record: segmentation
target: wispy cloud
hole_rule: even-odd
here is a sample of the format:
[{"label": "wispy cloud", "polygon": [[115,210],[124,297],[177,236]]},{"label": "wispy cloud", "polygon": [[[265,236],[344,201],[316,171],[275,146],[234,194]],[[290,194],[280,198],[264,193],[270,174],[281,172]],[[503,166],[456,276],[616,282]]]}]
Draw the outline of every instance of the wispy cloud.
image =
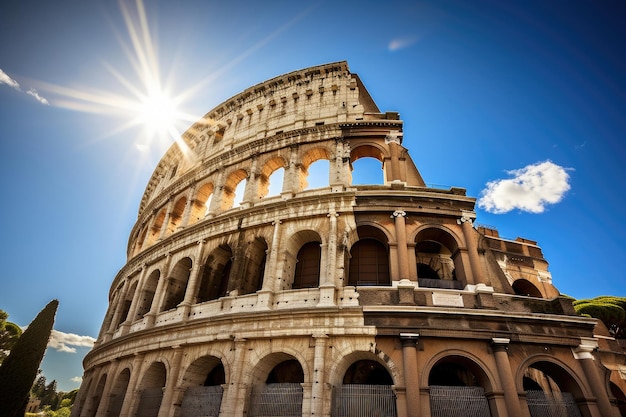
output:
[{"label": "wispy cloud", "polygon": [[1,68],[0,71],[0,84],[5,84],[17,90],[21,90],[20,89],[19,83],[6,74]]},{"label": "wispy cloud", "polygon": [[479,207],[489,212],[497,214],[507,213],[512,210],[518,209],[522,211],[533,213],[542,213],[545,209],[546,205],[555,204],[561,201],[566,193],[571,187],[569,183],[569,175],[567,171],[572,169],[562,167],[548,160],[530,165],[520,169],[506,172],[514,178],[496,180],[487,183],[478,202]]},{"label": "wispy cloud", "polygon": [[82,382],[82,377],[80,376],[76,376],[69,379],[73,382],[80,383]]},{"label": "wispy cloud", "polygon": [[66,333],[55,330],[52,330],[51,337],[47,346],[61,352],[76,353],[76,347],[92,347],[95,342],[95,338],[88,336],[82,336],[70,333]]},{"label": "wispy cloud", "polygon": [[388,45],[388,50],[393,52],[410,46],[416,42],[418,38],[414,37],[408,37],[404,38],[396,38],[391,40]]},{"label": "wispy cloud", "polygon": [[49,105],[48,100],[41,96],[39,94],[35,89],[31,88],[26,91],[22,90],[19,83],[8,75],[0,68],[0,84],[4,84],[18,91],[23,92],[31,96],[41,103],[45,105]]}]

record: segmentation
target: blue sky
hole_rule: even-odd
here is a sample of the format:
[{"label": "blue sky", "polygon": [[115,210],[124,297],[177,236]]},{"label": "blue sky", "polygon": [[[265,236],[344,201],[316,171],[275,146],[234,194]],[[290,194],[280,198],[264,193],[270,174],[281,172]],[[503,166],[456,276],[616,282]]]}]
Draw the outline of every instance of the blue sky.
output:
[{"label": "blue sky", "polygon": [[[81,361],[98,332],[106,310],[109,285],[125,261],[126,244],[146,182],[172,139],[146,129],[135,105],[146,92],[146,77],[158,74],[161,88],[176,99],[179,131],[223,101],[250,86],[280,74],[323,63],[347,60],[351,70],[359,74],[381,111],[398,111],[404,121],[404,141],[427,184],[462,187],[485,203],[477,209],[478,223],[495,226],[505,238],[523,237],[538,241],[550,265],[554,283],[561,292],[581,299],[605,294],[626,295],[621,263],[626,257],[621,204],[624,195],[626,111],[626,5],[621,1],[367,1],[359,2],[144,1],[149,37],[132,38],[130,28],[140,28],[136,1],[70,0],[55,2],[23,0],[0,4],[0,189],[3,199],[0,209],[2,284],[0,308],[8,312],[10,320],[24,327],[53,297],[60,300],[52,343],[42,367],[48,381],[56,379],[61,390],[77,388],[82,371]],[[136,51],[155,51],[142,62]]]}]

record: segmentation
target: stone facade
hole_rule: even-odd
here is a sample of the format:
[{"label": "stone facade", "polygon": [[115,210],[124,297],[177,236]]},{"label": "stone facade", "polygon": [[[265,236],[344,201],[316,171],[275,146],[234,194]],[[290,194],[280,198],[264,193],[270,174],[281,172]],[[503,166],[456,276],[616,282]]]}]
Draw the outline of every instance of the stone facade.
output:
[{"label": "stone facade", "polygon": [[[381,113],[358,77],[342,61],[289,73],[258,84],[222,103],[194,125],[165,154],[148,182],[128,244],[128,260],[111,283],[109,307],[94,349],[86,356],[83,382],[72,413],[73,417],[138,416],[369,416],[419,417],[460,415],[509,417],[546,415],[550,408],[576,415],[599,417],[623,415],[626,370],[622,348],[592,319],[575,315],[570,301],[553,286],[542,251],[535,241],[502,239],[494,229],[475,226],[475,200],[461,188],[428,188],[402,142],[402,122],[396,112]],[[353,162],[366,157],[380,161],[384,184],[359,186],[352,183]],[[322,187],[308,187],[311,164],[327,160],[328,174]],[[277,192],[269,192],[278,172],[283,174]],[[444,411],[442,398],[454,411]]]}]

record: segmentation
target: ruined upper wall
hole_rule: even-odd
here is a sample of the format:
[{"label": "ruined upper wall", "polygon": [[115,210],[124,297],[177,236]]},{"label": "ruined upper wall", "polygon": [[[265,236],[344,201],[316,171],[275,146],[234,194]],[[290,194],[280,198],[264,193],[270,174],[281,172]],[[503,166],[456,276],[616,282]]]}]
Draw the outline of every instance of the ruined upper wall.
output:
[{"label": "ruined upper wall", "polygon": [[320,125],[383,119],[388,116],[382,114],[357,75],[350,72],[346,61],[341,61],[291,72],[268,80],[247,89],[218,105],[181,135],[188,149],[181,149],[178,143],[173,144],[158,164],[147,186],[141,203],[140,210],[154,197],[156,191],[163,186],[163,182],[191,169],[206,160],[250,142],[262,139],[270,140],[281,133]]}]

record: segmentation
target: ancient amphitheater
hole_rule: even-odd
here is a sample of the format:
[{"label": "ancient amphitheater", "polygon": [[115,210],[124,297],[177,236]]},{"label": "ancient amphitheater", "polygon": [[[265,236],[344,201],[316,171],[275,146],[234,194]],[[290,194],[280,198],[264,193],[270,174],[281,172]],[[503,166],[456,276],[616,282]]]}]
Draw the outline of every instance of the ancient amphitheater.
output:
[{"label": "ancient amphitheater", "polygon": [[[161,417],[222,416],[419,417],[624,416],[626,367],[623,350],[595,320],[575,315],[570,301],[554,287],[541,249],[532,239],[502,239],[495,229],[475,226],[475,200],[461,188],[428,188],[403,143],[403,123],[397,112],[380,112],[359,77],[342,61],[292,72],[255,85],[220,104],[189,129],[164,155],[147,185],[128,244],[128,260],[111,283],[110,304],[94,349],[86,357],[84,379],[72,413],[74,417],[116,416]],[[381,184],[357,185],[352,182],[353,167],[360,158],[374,158],[382,169]],[[310,168],[321,160],[327,168],[324,178],[309,178]]]}]

